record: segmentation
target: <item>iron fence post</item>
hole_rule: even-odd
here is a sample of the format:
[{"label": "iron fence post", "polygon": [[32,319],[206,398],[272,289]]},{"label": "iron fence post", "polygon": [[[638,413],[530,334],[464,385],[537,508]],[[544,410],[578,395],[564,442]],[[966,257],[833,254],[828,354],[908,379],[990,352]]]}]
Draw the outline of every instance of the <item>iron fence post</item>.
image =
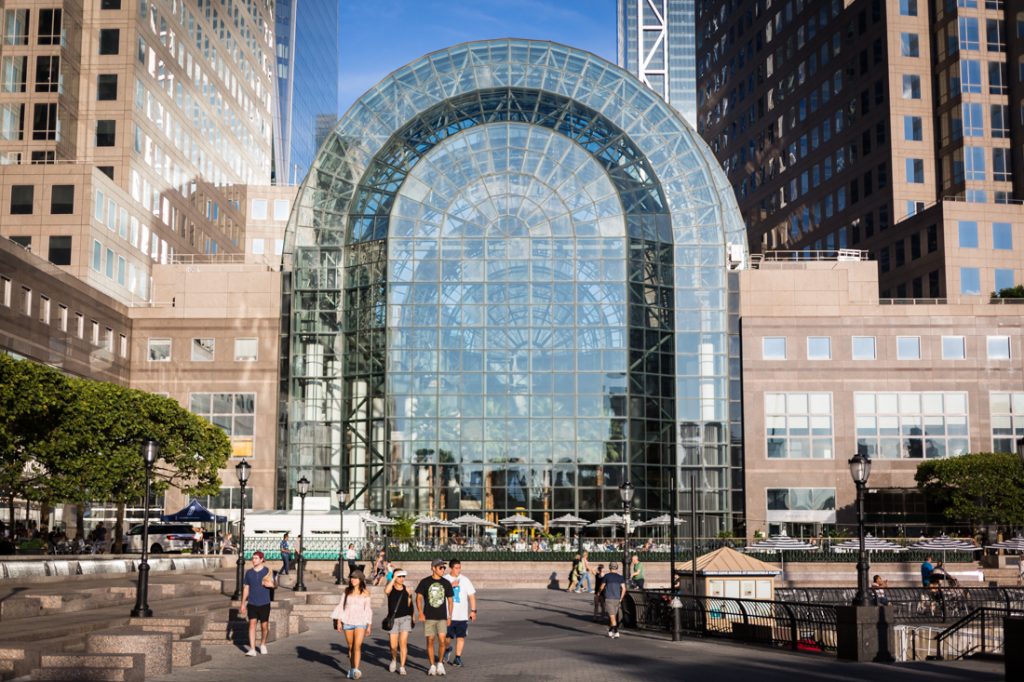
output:
[{"label": "iron fence post", "polygon": [[783,603],[781,605],[787,614],[790,620],[790,645],[793,650],[797,650],[797,643],[798,637],[796,617],[794,612],[790,608],[788,604]]}]

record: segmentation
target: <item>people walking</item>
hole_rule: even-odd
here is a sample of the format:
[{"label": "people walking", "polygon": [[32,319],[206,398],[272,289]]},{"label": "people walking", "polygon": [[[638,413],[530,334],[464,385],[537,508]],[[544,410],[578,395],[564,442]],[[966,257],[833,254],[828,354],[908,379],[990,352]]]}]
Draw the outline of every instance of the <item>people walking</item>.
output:
[{"label": "people walking", "polygon": [[603,564],[598,564],[595,575],[594,598],[594,610],[593,621],[600,622],[603,616],[607,616],[606,600],[603,589],[603,585],[605,574],[605,568]]},{"label": "people walking", "polygon": [[[451,583],[444,579],[446,562],[442,559],[434,559],[431,564],[431,575],[421,580],[416,590],[417,609],[420,622],[424,623],[428,660],[430,664],[428,675],[433,676],[447,674],[441,658],[445,649],[447,628],[451,625],[454,592]],[[435,639],[439,645],[435,655]]]},{"label": "people walking", "polygon": [[345,554],[350,576],[357,569],[356,561],[357,557],[357,554],[353,544],[349,544]]},{"label": "people walking", "polygon": [[644,566],[637,554],[633,554],[631,558],[630,569],[629,571],[630,585],[642,590],[644,588],[645,576]]},{"label": "people walking", "polygon": [[572,561],[569,577],[569,581],[566,592],[574,592],[579,580],[581,556],[578,552]]},{"label": "people walking", "polygon": [[921,565],[920,569],[921,571],[922,587],[928,588],[932,580],[932,574],[936,568],[932,565],[933,557],[929,554]]},{"label": "people walking", "polygon": [[406,665],[408,653],[408,643],[409,633],[413,630],[414,602],[411,592],[404,583],[408,572],[395,567],[393,575],[384,589],[387,599],[389,617],[393,619],[392,627],[389,631],[391,659],[388,672],[396,672],[400,675],[406,675]]},{"label": "people walking", "polygon": [[448,644],[444,652],[443,663],[448,663],[450,658],[452,666],[459,667],[463,666],[462,655],[470,621],[475,622],[477,615],[475,587],[468,577],[461,574],[461,563],[459,559],[454,558],[449,561],[450,572],[443,577],[452,585],[453,593],[451,620],[446,633]]},{"label": "people walking", "polygon": [[292,555],[291,557],[292,550],[289,538],[289,533],[285,532],[279,545],[282,564],[281,575],[288,575],[290,570]]},{"label": "people walking", "polygon": [[620,604],[627,591],[627,587],[624,576],[617,573],[618,564],[613,562],[609,564],[609,571],[604,577],[601,589],[605,596],[609,619],[608,638],[619,638],[618,626],[620,615]]},{"label": "people walking", "polygon": [[357,570],[349,574],[348,583],[339,602],[331,616],[336,622],[336,627],[339,632],[343,632],[348,649],[349,669],[347,675],[347,679],[360,679],[362,675],[360,668],[363,639],[371,635],[372,625],[372,604],[370,592],[362,572]]},{"label": "people walking", "polygon": [[[274,580],[269,569],[264,563],[264,555],[262,551],[255,551],[252,557],[252,567],[245,572],[243,583],[243,590],[239,612],[241,617],[248,620],[248,632],[249,646],[246,656],[256,656],[257,652],[263,654],[268,654],[266,645],[269,633],[269,623],[271,604],[271,590],[274,586]],[[256,645],[256,632],[258,622],[261,629],[260,645],[258,651]]]},{"label": "people walking", "polygon": [[372,575],[372,582],[373,586],[378,586],[381,582],[385,580],[385,576],[387,572],[386,568],[387,564],[385,557],[385,551],[381,550],[378,554],[373,566]]},{"label": "people walking", "polygon": [[[587,551],[582,551],[579,567],[579,573],[580,577],[577,587],[577,592],[590,592],[592,588],[591,579],[592,570],[590,566],[588,558],[589,554]],[[586,583],[586,589],[583,588],[584,582]]]}]

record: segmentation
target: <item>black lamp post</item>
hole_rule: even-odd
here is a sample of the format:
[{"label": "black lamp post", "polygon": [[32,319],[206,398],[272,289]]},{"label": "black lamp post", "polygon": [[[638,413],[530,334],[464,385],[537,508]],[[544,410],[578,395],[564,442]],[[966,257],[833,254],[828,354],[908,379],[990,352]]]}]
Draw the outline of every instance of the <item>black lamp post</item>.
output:
[{"label": "black lamp post", "polygon": [[629,554],[629,541],[630,519],[630,513],[635,492],[635,488],[631,482],[627,480],[620,487],[620,493],[623,505],[624,513],[623,560],[623,576],[628,582],[629,576],[628,562]]},{"label": "black lamp post", "polygon": [[305,498],[309,491],[310,481],[304,476],[297,481],[296,487],[301,500],[300,505],[300,525],[298,567],[296,584],[293,591],[306,593],[307,589],[304,583],[304,570],[305,560],[303,547],[304,539],[304,520]]},{"label": "black lamp post", "polygon": [[240,600],[242,595],[242,586],[245,560],[244,553],[244,515],[246,496],[246,487],[251,471],[251,465],[244,459],[235,466],[236,473],[240,486],[240,502],[239,506],[240,514],[238,533],[238,546],[236,562],[236,585],[232,600]]},{"label": "black lamp post", "polygon": [[141,560],[138,569],[138,577],[136,603],[131,612],[131,617],[152,617],[153,613],[148,604],[148,577],[150,568],[148,563],[149,543],[148,530],[152,469],[155,462],[159,457],[159,444],[151,439],[147,439],[142,442],[141,453],[145,466],[145,489]]},{"label": "black lamp post", "polygon": [[343,584],[343,566],[344,544],[344,522],[343,513],[348,501],[348,492],[339,486],[338,492],[339,512],[339,527],[340,533],[338,562],[337,577],[335,583],[337,585]]},{"label": "black lamp post", "polygon": [[865,543],[864,494],[871,467],[871,459],[859,453],[849,460],[850,473],[856,486],[856,498],[859,546],[857,566],[857,591],[853,601],[853,606],[867,606],[870,602],[868,596],[868,575],[869,567]]}]

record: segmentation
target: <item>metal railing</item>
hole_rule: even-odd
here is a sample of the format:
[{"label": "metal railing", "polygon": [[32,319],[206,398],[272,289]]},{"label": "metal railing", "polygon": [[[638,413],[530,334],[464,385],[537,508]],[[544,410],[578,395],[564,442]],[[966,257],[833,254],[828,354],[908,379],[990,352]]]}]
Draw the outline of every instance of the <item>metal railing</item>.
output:
[{"label": "metal railing", "polygon": [[[951,622],[962,618],[979,609],[1024,610],[1024,587],[965,587],[944,586],[935,588],[906,587],[886,588],[883,593],[895,613],[896,622]],[[857,590],[852,588],[776,588],[775,596],[789,602],[830,605],[850,605]]]},{"label": "metal railing", "polygon": [[[731,598],[680,596],[679,603],[680,632],[685,635],[728,639],[802,651],[821,652],[835,652],[837,647],[836,612],[835,605]],[[672,594],[667,590],[645,590],[628,593],[623,602],[624,613],[623,622],[628,627],[665,632],[671,632],[673,615]]]},{"label": "metal railing", "polygon": [[871,260],[870,251],[855,249],[832,249],[830,250],[772,250],[757,254],[751,254],[750,259],[751,268],[756,269],[763,263],[782,262],[811,262],[822,261],[826,262],[845,261],[866,261]]},{"label": "metal railing", "polygon": [[978,655],[1005,655],[1003,621],[1006,617],[1022,615],[1020,610],[983,607],[974,610],[935,636],[936,658],[953,660]]}]

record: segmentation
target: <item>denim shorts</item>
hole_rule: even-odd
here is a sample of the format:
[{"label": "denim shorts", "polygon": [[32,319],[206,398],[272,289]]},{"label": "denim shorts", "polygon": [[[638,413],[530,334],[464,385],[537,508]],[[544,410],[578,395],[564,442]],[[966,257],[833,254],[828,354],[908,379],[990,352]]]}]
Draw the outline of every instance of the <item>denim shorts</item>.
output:
[{"label": "denim shorts", "polygon": [[344,624],[342,628],[346,631],[351,631],[361,629],[365,630],[367,626],[364,624],[356,625],[352,625]]}]

